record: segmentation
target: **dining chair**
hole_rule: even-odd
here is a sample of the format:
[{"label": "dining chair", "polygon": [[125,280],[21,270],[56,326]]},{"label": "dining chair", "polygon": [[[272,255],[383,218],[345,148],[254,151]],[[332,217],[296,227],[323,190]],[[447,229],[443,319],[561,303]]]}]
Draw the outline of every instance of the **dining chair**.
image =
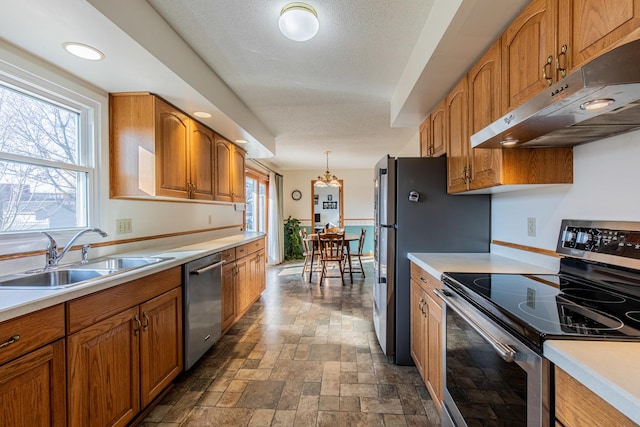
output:
[{"label": "dining chair", "polygon": [[351,259],[351,273],[361,273],[365,278],[364,266],[363,268],[362,260],[364,244],[365,239],[366,235],[366,229],[361,228],[360,236],[358,242],[357,251],[356,253],[350,252],[349,255]]},{"label": "dining chair", "polygon": [[[321,285],[325,278],[340,278],[344,286],[344,233],[322,233],[318,235],[320,258],[322,265],[322,269],[320,281]],[[333,264],[338,267],[339,275],[328,275],[328,267]]]},{"label": "dining chair", "polygon": [[[308,235],[306,229],[302,228],[299,232],[302,244],[304,260],[303,268],[301,274],[304,278],[305,273],[308,271],[310,275],[315,271],[321,271],[317,268],[314,270],[313,262],[314,264],[313,253],[313,244],[312,240]],[[320,262],[317,260],[317,266],[320,267]],[[318,260],[318,257],[315,258]]]}]

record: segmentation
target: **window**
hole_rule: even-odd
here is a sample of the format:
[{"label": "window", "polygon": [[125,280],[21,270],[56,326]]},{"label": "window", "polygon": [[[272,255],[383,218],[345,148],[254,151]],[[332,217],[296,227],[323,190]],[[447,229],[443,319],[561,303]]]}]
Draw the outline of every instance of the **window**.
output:
[{"label": "window", "polygon": [[268,189],[268,179],[250,171],[246,175],[245,179],[246,185],[246,198],[245,221],[247,231],[266,232]]},{"label": "window", "polygon": [[89,136],[87,120],[89,109],[76,104],[62,96],[53,95],[37,87],[13,80],[0,74],[0,232],[5,233],[86,227],[89,223],[89,210],[90,190],[95,183],[92,156],[92,145]]}]

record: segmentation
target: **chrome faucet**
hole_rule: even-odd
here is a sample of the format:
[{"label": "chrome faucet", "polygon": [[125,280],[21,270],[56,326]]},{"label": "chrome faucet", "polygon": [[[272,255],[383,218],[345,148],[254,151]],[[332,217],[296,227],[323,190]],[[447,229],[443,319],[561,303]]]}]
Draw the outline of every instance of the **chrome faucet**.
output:
[{"label": "chrome faucet", "polygon": [[[47,246],[45,255],[46,257],[46,262],[45,269],[57,266],[59,262],[66,254],[78,238],[83,235],[90,232],[94,232],[99,234],[103,237],[107,237],[107,233],[98,228],[89,228],[80,231],[73,236],[61,252],[58,252],[57,244],[51,235],[46,232],[41,232],[49,239]],[[86,252],[87,248],[83,247],[83,259],[87,258]]]}]

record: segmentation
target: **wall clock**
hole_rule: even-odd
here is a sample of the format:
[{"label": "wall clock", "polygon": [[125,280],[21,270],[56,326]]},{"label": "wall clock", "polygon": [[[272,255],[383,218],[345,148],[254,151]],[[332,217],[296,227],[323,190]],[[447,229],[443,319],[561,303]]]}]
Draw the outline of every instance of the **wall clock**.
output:
[{"label": "wall clock", "polygon": [[300,190],[295,190],[291,193],[291,198],[292,196],[293,200],[297,200],[296,201],[301,199],[302,195]]}]

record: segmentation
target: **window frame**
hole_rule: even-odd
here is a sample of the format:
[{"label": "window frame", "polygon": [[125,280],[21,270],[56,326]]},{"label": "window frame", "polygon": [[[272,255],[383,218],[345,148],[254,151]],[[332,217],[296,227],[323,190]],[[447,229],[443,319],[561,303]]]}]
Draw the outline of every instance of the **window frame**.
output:
[{"label": "window frame", "polygon": [[99,227],[101,222],[101,210],[99,193],[101,170],[100,153],[101,149],[99,132],[103,101],[97,91],[93,92],[59,72],[53,72],[21,55],[12,57],[11,52],[6,52],[4,46],[0,45],[0,54],[7,53],[12,62],[0,59],[0,83],[11,89],[78,113],[78,139],[79,137],[77,164],[35,158],[7,153],[0,153],[0,160],[5,160],[61,169],[87,174],[86,188],[77,188],[85,193],[85,207],[78,207],[78,213],[86,213],[86,226],[37,230],[10,231],[0,232],[0,239],[7,240],[32,236],[42,236],[42,230],[61,238],[70,237],[82,228]]}]

